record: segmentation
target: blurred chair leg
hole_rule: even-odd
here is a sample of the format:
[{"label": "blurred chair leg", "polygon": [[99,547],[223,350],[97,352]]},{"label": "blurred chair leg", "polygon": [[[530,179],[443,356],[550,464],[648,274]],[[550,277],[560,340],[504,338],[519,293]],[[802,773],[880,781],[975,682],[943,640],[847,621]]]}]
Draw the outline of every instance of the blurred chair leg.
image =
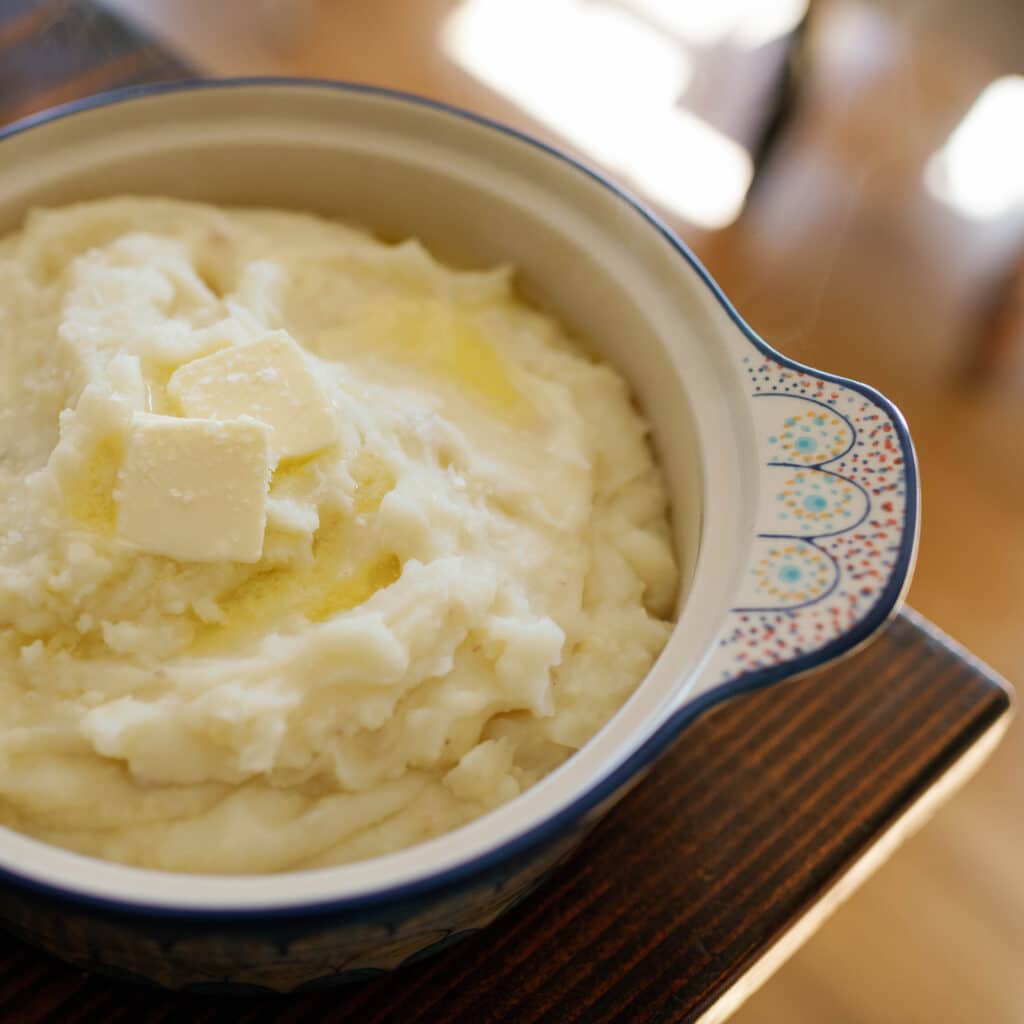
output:
[{"label": "blurred chair leg", "polygon": [[810,36],[818,0],[809,0],[807,10],[786,41],[787,50],[786,57],[781,63],[775,90],[766,105],[766,115],[759,135],[751,148],[751,154],[754,165],[754,175],[751,185],[751,194],[756,190],[773,156],[794,118],[800,103],[804,81],[807,77],[810,60]]},{"label": "blurred chair leg", "polygon": [[1013,358],[1014,348],[1024,345],[1024,249],[1022,249],[1008,272],[997,285],[979,319],[979,328],[967,366],[968,375],[976,383],[986,382],[1006,370]]}]

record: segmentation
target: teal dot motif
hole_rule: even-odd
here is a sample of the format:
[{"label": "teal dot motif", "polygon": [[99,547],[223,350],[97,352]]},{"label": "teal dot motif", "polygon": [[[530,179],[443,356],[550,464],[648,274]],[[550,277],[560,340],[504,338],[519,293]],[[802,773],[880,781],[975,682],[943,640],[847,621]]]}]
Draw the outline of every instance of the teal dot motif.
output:
[{"label": "teal dot motif", "polygon": [[796,469],[781,466],[774,469],[772,497],[775,519],[771,532],[809,537],[831,534],[852,527],[862,519],[868,508],[867,499],[862,490],[845,478],[816,468]]},{"label": "teal dot motif", "polygon": [[833,563],[823,552],[806,542],[794,538],[765,544],[753,569],[755,584],[753,600],[763,607],[781,608],[814,600],[826,592],[834,580],[835,572]]},{"label": "teal dot motif", "polygon": [[808,403],[801,403],[805,408],[801,411],[787,416],[782,420],[781,429],[768,434],[768,441],[774,450],[773,460],[806,465],[816,465],[837,457],[847,450],[853,439],[851,430],[847,422],[839,414]]}]

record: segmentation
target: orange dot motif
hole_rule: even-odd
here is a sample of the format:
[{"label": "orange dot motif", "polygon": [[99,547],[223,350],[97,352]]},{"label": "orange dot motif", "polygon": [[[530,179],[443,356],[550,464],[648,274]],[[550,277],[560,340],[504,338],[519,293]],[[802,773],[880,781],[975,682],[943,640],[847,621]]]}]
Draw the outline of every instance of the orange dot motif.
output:
[{"label": "orange dot motif", "polygon": [[848,450],[853,439],[849,424],[841,417],[818,405],[801,412],[796,412],[786,417],[780,429],[768,439],[775,451],[775,461],[806,465],[818,465],[838,457]]},{"label": "orange dot motif", "polygon": [[783,542],[769,548],[754,566],[753,572],[756,582],[755,593],[769,604],[776,606],[798,605],[819,598],[830,588],[836,576],[833,562],[822,552],[807,543]]},{"label": "orange dot motif", "polygon": [[814,469],[796,471],[786,479],[776,497],[776,516],[779,532],[793,532],[807,536],[851,527],[864,515],[866,500],[862,490],[845,478]]}]

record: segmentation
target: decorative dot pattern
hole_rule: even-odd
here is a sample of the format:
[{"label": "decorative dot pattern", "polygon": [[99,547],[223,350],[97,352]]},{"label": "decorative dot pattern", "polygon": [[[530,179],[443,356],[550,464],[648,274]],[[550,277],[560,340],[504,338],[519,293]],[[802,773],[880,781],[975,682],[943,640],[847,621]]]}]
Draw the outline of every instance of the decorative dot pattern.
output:
[{"label": "decorative dot pattern", "polygon": [[844,531],[856,525],[864,519],[870,504],[868,497],[860,487],[849,479],[815,467],[797,467],[777,465],[767,467],[766,477],[772,507],[765,509],[760,526],[763,531],[786,535],[812,537]]},{"label": "decorative dot pattern", "polygon": [[885,410],[859,391],[782,365],[755,352],[743,358],[773,489],[760,513],[750,579],[739,599],[748,603],[730,612],[715,660],[720,682],[726,681],[819,651],[852,629],[870,613],[885,593],[907,543],[907,470],[896,427]]},{"label": "decorative dot pattern", "polygon": [[808,403],[806,408],[783,418],[777,428],[768,438],[771,461],[808,465],[820,465],[842,455],[849,449],[855,434],[845,419],[826,408]]},{"label": "decorative dot pattern", "polygon": [[794,539],[766,540],[761,539],[754,559],[751,576],[754,586],[749,598],[754,605],[781,606],[801,605],[820,598],[829,590],[837,577],[834,564],[823,551],[808,542]]}]

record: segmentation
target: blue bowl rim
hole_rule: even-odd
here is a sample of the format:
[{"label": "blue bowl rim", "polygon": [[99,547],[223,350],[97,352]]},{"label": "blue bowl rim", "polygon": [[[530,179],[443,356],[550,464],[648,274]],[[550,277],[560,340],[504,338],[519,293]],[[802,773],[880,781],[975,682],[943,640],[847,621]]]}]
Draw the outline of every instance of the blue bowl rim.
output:
[{"label": "blue bowl rim", "polygon": [[28,878],[7,868],[0,868],[0,880],[45,897],[118,916],[224,924],[331,916],[376,909],[427,896],[440,897],[553,840],[650,764],[702,714],[722,702],[806,673],[860,647],[898,611],[916,555],[919,523],[919,488],[916,456],[904,417],[893,403],[867,384],[809,367],[776,351],[747,324],[688,246],[650,209],[633,194],[581,160],[529,134],[488,117],[445,102],[399,90],[359,82],[283,76],[250,76],[229,78],[184,80],[129,86],[75,100],[29,116],[0,129],[0,142],[39,126],[83,112],[149,96],[192,91],[261,87],[329,89],[375,96],[425,107],[500,133],[538,149],[594,180],[648,222],[669,244],[711,292],[729,318],[754,349],[780,365],[857,392],[884,411],[894,423],[906,474],[906,508],[900,545],[889,580],[871,610],[854,627],[821,648],[791,660],[740,675],[683,704],[611,773],[578,795],[572,802],[505,844],[452,867],[415,880],[357,895],[263,908],[188,908],[110,899]]}]

